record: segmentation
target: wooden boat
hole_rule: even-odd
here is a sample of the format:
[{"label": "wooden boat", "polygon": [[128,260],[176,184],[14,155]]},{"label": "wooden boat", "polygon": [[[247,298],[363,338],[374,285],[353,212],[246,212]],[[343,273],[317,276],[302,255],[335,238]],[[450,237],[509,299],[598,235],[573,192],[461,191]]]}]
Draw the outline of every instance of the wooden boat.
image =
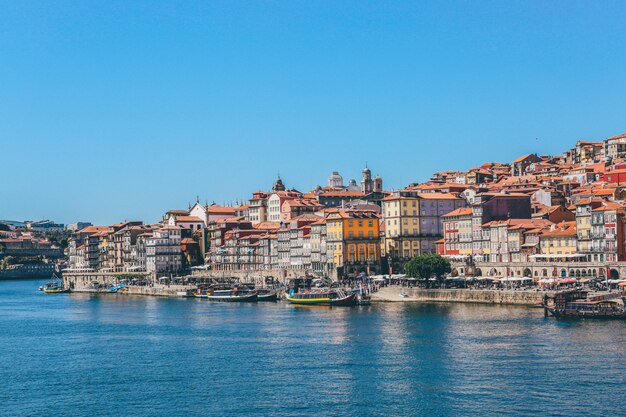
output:
[{"label": "wooden boat", "polygon": [[197,298],[205,298],[211,301],[228,302],[258,302],[258,293],[255,291],[232,289],[213,289],[211,288],[205,291],[198,289],[194,295]]},{"label": "wooden boat", "polygon": [[273,302],[277,301],[278,297],[277,292],[276,290],[262,289],[256,290],[257,294],[258,292],[258,301],[261,302]]},{"label": "wooden boat", "polygon": [[348,294],[340,289],[318,289],[320,290],[302,291],[304,292],[293,293],[287,296],[287,299],[290,303],[300,305],[318,305],[341,306],[354,306],[357,302],[357,294]]},{"label": "wooden boat", "polygon": [[43,292],[47,294],[51,294],[68,293],[69,293],[71,289],[62,287],[59,283],[55,282],[47,282],[43,288]]},{"label": "wooden boat", "polygon": [[623,296],[618,293],[613,293],[605,294],[593,297],[588,297],[588,292],[583,290],[576,289],[568,291],[559,292],[552,296],[544,296],[543,308],[546,316],[551,315],[557,318],[589,318],[612,319],[626,319],[626,310]]}]

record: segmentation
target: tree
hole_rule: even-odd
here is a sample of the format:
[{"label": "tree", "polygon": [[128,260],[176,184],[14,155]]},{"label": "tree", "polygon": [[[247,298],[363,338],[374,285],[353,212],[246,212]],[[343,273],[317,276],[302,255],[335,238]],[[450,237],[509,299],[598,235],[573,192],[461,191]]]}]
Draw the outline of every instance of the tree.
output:
[{"label": "tree", "polygon": [[449,261],[439,255],[432,254],[434,255],[422,255],[414,257],[404,266],[404,270],[407,276],[415,278],[428,279],[435,276],[440,283],[442,279],[446,274],[451,272],[451,265]]},{"label": "tree", "polygon": [[433,271],[435,276],[440,280],[447,274],[451,272],[451,265],[448,259],[442,257],[442,256],[434,254],[435,255],[430,255],[432,264]]}]

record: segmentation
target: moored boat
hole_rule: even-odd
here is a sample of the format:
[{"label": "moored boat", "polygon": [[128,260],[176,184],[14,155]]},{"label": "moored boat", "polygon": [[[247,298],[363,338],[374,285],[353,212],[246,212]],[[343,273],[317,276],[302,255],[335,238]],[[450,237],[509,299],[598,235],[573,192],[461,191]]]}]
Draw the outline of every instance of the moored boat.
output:
[{"label": "moored boat", "polygon": [[316,290],[305,291],[296,293],[292,293],[287,296],[287,299],[290,303],[300,305],[316,305],[339,306],[354,306],[357,302],[357,294],[348,294],[340,289],[318,289]]},{"label": "moored boat", "polygon": [[70,288],[64,288],[60,283],[56,282],[47,282],[43,287],[42,291],[47,294],[51,294],[66,293],[70,292]]},{"label": "moored boat", "polygon": [[264,289],[258,289],[260,290],[256,290],[256,291],[258,295],[258,301],[261,302],[273,302],[277,301],[278,297],[277,292],[276,290]]},{"label": "moored boat", "polygon": [[127,284],[121,284],[114,286],[110,288],[109,287],[109,292],[114,293],[116,293],[121,290],[127,287]]},{"label": "moored boat", "polygon": [[546,316],[551,315],[557,318],[589,318],[612,319],[626,319],[626,309],[623,296],[618,293],[610,293],[589,297],[587,291],[577,289],[568,291],[559,292],[551,296],[545,296],[543,305]]},{"label": "moored boat", "polygon": [[211,301],[230,302],[258,302],[258,294],[256,291],[240,290],[236,288],[228,289],[218,289],[210,288],[206,290],[198,289],[194,295],[197,298],[205,298]]}]

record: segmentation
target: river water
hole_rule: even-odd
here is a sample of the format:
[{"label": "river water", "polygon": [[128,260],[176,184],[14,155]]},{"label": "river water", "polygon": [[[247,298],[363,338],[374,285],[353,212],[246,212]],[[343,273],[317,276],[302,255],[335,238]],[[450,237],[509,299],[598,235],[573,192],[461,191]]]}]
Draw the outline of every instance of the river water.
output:
[{"label": "river water", "polygon": [[624,413],[626,374],[626,323],[618,321],[560,321],[544,317],[542,310],[522,307],[458,304],[411,304],[389,303],[353,308],[297,307],[285,303],[231,304],[198,300],[117,295],[45,294],[37,291],[38,281],[0,281],[0,415],[23,416],[174,415],[254,415],[293,416],[297,415],[380,416],[428,415],[435,416],[482,415],[615,415]]}]

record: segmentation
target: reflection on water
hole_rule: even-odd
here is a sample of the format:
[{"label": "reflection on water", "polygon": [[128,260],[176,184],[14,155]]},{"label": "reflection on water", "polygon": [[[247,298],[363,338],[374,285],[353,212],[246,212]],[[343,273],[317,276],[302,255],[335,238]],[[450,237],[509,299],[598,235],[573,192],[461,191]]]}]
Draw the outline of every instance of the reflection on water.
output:
[{"label": "reflection on water", "polygon": [[75,294],[46,295],[36,291],[39,282],[0,282],[0,380],[9,381],[0,387],[0,415],[268,415],[446,415],[617,414],[623,405],[625,322],[590,321],[565,322],[543,317],[543,311],[531,308],[464,304],[378,304],[359,308],[297,307],[283,303],[225,304],[192,299]]}]

